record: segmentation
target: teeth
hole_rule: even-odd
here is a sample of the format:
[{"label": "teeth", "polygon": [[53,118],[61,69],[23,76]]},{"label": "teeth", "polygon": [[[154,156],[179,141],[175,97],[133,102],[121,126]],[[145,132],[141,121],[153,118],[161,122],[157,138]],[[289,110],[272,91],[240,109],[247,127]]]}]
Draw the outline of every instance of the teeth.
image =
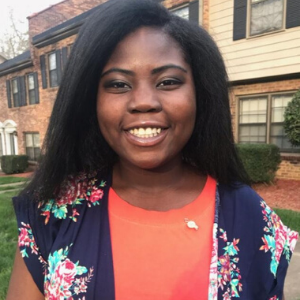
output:
[{"label": "teeth", "polygon": [[162,129],[163,128],[153,128],[150,127],[146,128],[136,128],[129,130],[130,134],[137,136],[141,138],[147,138],[154,137],[161,133]]}]

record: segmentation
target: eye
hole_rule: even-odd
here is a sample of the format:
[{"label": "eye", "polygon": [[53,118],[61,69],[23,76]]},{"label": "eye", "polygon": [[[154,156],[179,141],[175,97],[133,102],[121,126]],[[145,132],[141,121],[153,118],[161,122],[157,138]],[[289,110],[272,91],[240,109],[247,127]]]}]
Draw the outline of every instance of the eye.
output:
[{"label": "eye", "polygon": [[171,90],[179,87],[182,83],[180,80],[176,79],[166,79],[157,84],[157,88],[167,90]]},{"label": "eye", "polygon": [[123,93],[130,90],[132,88],[126,82],[120,81],[109,81],[104,83],[104,88],[110,91],[117,93]]}]

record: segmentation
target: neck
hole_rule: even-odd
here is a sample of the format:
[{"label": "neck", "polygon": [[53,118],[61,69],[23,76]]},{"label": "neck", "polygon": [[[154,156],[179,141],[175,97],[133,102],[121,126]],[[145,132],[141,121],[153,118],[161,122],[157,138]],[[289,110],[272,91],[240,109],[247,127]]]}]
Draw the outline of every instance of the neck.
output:
[{"label": "neck", "polygon": [[189,166],[184,163],[180,159],[162,167],[155,169],[141,169],[126,163],[127,162],[118,162],[113,169],[113,182],[112,186],[119,196],[132,205],[152,210],[166,210],[183,206],[196,198],[203,188],[205,181],[205,177],[198,174]]}]

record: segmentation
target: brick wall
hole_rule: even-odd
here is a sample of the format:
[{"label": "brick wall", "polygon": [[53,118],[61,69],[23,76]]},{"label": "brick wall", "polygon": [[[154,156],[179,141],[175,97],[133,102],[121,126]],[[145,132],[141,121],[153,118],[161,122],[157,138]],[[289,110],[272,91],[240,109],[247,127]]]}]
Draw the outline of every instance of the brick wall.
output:
[{"label": "brick wall", "polygon": [[107,0],[66,0],[51,6],[48,8],[29,17],[28,16],[29,24],[29,33],[30,37],[32,37],[43,32],[72,18],[96,6],[97,6],[106,1]]},{"label": "brick wall", "polygon": [[300,156],[291,156],[285,155],[283,156],[282,157],[282,161],[280,165],[280,167],[276,174],[277,178],[289,179],[300,180]]},{"label": "brick wall", "polygon": [[[231,88],[230,93],[230,104],[232,116],[232,119],[234,134],[237,141],[238,127],[237,129],[238,119],[238,111],[237,113],[238,105],[238,97],[241,96],[269,93],[285,92],[294,91],[300,89],[300,79],[295,79],[291,80],[286,80],[278,81],[263,83],[259,83],[240,85],[235,86]],[[291,179],[295,179],[300,180],[300,154],[296,154],[290,155],[286,154],[282,154],[282,161],[280,165],[280,168],[277,172],[277,177],[280,178]]]},{"label": "brick wall", "polygon": [[[33,68],[28,68],[21,71],[12,73],[7,76],[2,76],[0,79],[0,122],[4,123],[3,122],[7,120],[13,120],[17,124],[18,146],[18,154],[25,154],[25,149],[24,132],[39,132],[42,138],[44,137],[48,124],[49,118],[53,105],[53,101],[47,101],[47,99],[42,99],[40,95],[40,104],[36,104],[19,107],[8,108],[6,90],[6,80],[10,80],[17,76],[23,76],[29,73],[37,71]],[[28,97],[27,100],[28,103]]]}]

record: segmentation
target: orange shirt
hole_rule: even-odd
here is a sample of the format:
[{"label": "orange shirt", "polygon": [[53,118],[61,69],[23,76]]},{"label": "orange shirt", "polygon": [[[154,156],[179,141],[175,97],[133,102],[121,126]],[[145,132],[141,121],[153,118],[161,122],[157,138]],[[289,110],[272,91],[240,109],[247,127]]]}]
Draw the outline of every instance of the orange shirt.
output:
[{"label": "orange shirt", "polygon": [[[212,249],[212,237],[215,201],[216,181],[209,176],[199,197],[184,207],[165,212],[149,211],[130,205],[119,197],[111,187],[109,195],[109,213],[115,281],[115,300],[208,300],[209,272]],[[185,219],[194,221],[199,228],[198,230],[188,227]]]}]

